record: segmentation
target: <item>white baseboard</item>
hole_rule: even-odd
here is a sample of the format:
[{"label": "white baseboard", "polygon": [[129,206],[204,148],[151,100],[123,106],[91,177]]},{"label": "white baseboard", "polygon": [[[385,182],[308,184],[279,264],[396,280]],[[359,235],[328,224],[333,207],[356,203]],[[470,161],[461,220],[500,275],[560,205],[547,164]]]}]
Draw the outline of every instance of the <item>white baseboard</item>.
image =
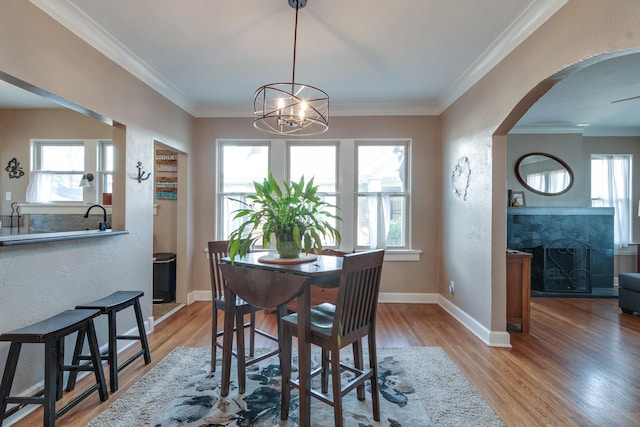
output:
[{"label": "white baseboard", "polygon": [[[435,293],[380,293],[379,298],[379,303],[407,303],[430,304],[438,304],[484,343],[492,347],[502,347],[511,348],[509,332],[503,331],[492,331],[486,328],[465,312],[450,301],[439,294]],[[188,300],[190,304],[196,301],[212,301],[211,291],[207,290],[196,290],[188,294]]]}]

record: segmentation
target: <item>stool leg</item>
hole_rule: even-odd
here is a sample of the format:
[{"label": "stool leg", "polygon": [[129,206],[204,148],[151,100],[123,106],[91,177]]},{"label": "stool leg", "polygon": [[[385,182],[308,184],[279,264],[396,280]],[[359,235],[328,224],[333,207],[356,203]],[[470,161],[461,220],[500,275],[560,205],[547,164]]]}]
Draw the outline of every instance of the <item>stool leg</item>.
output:
[{"label": "stool leg", "polygon": [[6,363],[5,368],[0,386],[0,426],[1,424],[6,412],[7,402],[7,398],[10,394],[13,381],[17,366],[20,350],[23,343],[17,342],[12,342],[10,348]]},{"label": "stool leg", "polygon": [[60,338],[56,340],[56,365],[56,402],[62,398],[63,390],[63,384],[64,372],[62,368],[64,364],[64,337],[60,337]]},{"label": "stool leg", "polygon": [[[71,365],[75,366],[79,365],[83,347],[84,343],[84,339],[86,334],[84,329],[81,329],[77,334],[76,342],[74,352],[72,359]],[[67,393],[68,392],[72,391],[75,387],[77,375],[77,370],[71,370],[68,379],[66,389]]]},{"label": "stool leg", "polygon": [[116,312],[112,310],[108,314],[108,330],[109,340],[108,357],[110,380],[110,388],[111,392],[116,392],[118,389],[118,379],[117,372],[118,374],[117,355],[117,341]]},{"label": "stool leg", "polygon": [[137,323],[139,332],[141,345],[144,352],[144,356],[145,364],[151,363],[151,359],[148,342],[147,340],[142,313],[139,301],[137,298],[134,304],[134,309]]},{"label": "stool leg", "polygon": [[45,342],[45,356],[44,389],[43,411],[44,423],[44,427],[55,427],[56,411],[55,407],[57,391],[58,363],[59,340],[55,340],[50,340]]},{"label": "stool leg", "polygon": [[87,325],[87,330],[86,332],[91,355],[91,359],[95,374],[96,382],[99,386],[98,388],[101,402],[107,401],[108,396],[104,374],[101,362],[101,357],[94,326],[93,320],[90,320]]}]

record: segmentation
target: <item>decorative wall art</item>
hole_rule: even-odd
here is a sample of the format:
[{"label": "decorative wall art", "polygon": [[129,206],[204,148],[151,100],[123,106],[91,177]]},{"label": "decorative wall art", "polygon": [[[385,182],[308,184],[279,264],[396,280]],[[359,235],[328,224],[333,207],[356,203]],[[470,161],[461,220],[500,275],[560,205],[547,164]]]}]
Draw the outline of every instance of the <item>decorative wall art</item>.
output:
[{"label": "decorative wall art", "polygon": [[156,178],[156,199],[164,199],[177,200],[177,177],[171,177],[161,176]]},{"label": "decorative wall art", "polygon": [[177,172],[178,166],[178,153],[167,150],[155,150],[155,161],[156,165],[155,170],[158,172]]},{"label": "decorative wall art", "polygon": [[470,181],[470,177],[471,171],[469,157],[463,156],[459,158],[457,165],[453,169],[451,179],[453,190],[455,195],[461,198],[466,201],[467,195],[467,190],[469,186]]},{"label": "decorative wall art", "polygon": [[5,169],[9,174],[9,178],[15,178],[17,179],[23,176],[24,176],[24,172],[21,167],[20,164],[15,157],[9,161],[7,166]]},{"label": "decorative wall art", "polygon": [[526,206],[525,195],[524,191],[510,191],[510,206],[515,207],[522,207]]}]

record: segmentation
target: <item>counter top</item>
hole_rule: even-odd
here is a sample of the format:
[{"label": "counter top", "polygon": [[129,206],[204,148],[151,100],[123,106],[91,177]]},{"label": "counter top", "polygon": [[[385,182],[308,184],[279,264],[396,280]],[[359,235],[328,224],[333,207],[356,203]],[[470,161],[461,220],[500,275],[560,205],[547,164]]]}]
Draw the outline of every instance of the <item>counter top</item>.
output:
[{"label": "counter top", "polygon": [[24,234],[4,234],[0,235],[0,246],[7,246],[31,244],[68,240],[105,237],[128,234],[128,230],[113,230],[109,229],[104,231],[96,230],[86,230],[44,233]]}]

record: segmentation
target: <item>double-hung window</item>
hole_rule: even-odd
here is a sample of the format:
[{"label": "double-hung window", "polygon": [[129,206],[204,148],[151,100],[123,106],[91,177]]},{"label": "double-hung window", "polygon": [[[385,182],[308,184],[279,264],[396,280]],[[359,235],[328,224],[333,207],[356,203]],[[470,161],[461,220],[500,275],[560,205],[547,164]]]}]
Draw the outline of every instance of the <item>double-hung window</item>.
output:
[{"label": "double-hung window", "polygon": [[60,202],[83,202],[83,188],[78,185],[84,173],[85,166],[85,149],[83,141],[34,141],[32,147],[32,170],[29,187],[27,191],[27,201],[37,203]]},{"label": "double-hung window", "polygon": [[591,203],[593,207],[614,207],[614,248],[618,249],[627,246],[632,240],[632,187],[631,183],[632,171],[632,155],[610,154],[592,154],[591,159]]},{"label": "double-hung window", "polygon": [[[326,201],[338,207],[337,214],[343,219],[336,224],[342,235],[341,248],[345,250],[377,248],[396,249],[411,249],[410,228],[410,216],[411,192],[409,167],[410,163],[410,141],[406,139],[394,140],[344,139],[340,140],[289,140],[243,141],[219,140],[217,148],[217,185],[216,238],[225,239],[240,225],[232,220],[233,214],[240,206],[235,200],[245,200],[246,196],[254,192],[253,181],[262,182],[270,171],[277,181],[298,181],[302,175],[306,181],[312,178],[318,187],[318,195]],[[329,247],[336,246],[335,242],[324,242]]]}]

